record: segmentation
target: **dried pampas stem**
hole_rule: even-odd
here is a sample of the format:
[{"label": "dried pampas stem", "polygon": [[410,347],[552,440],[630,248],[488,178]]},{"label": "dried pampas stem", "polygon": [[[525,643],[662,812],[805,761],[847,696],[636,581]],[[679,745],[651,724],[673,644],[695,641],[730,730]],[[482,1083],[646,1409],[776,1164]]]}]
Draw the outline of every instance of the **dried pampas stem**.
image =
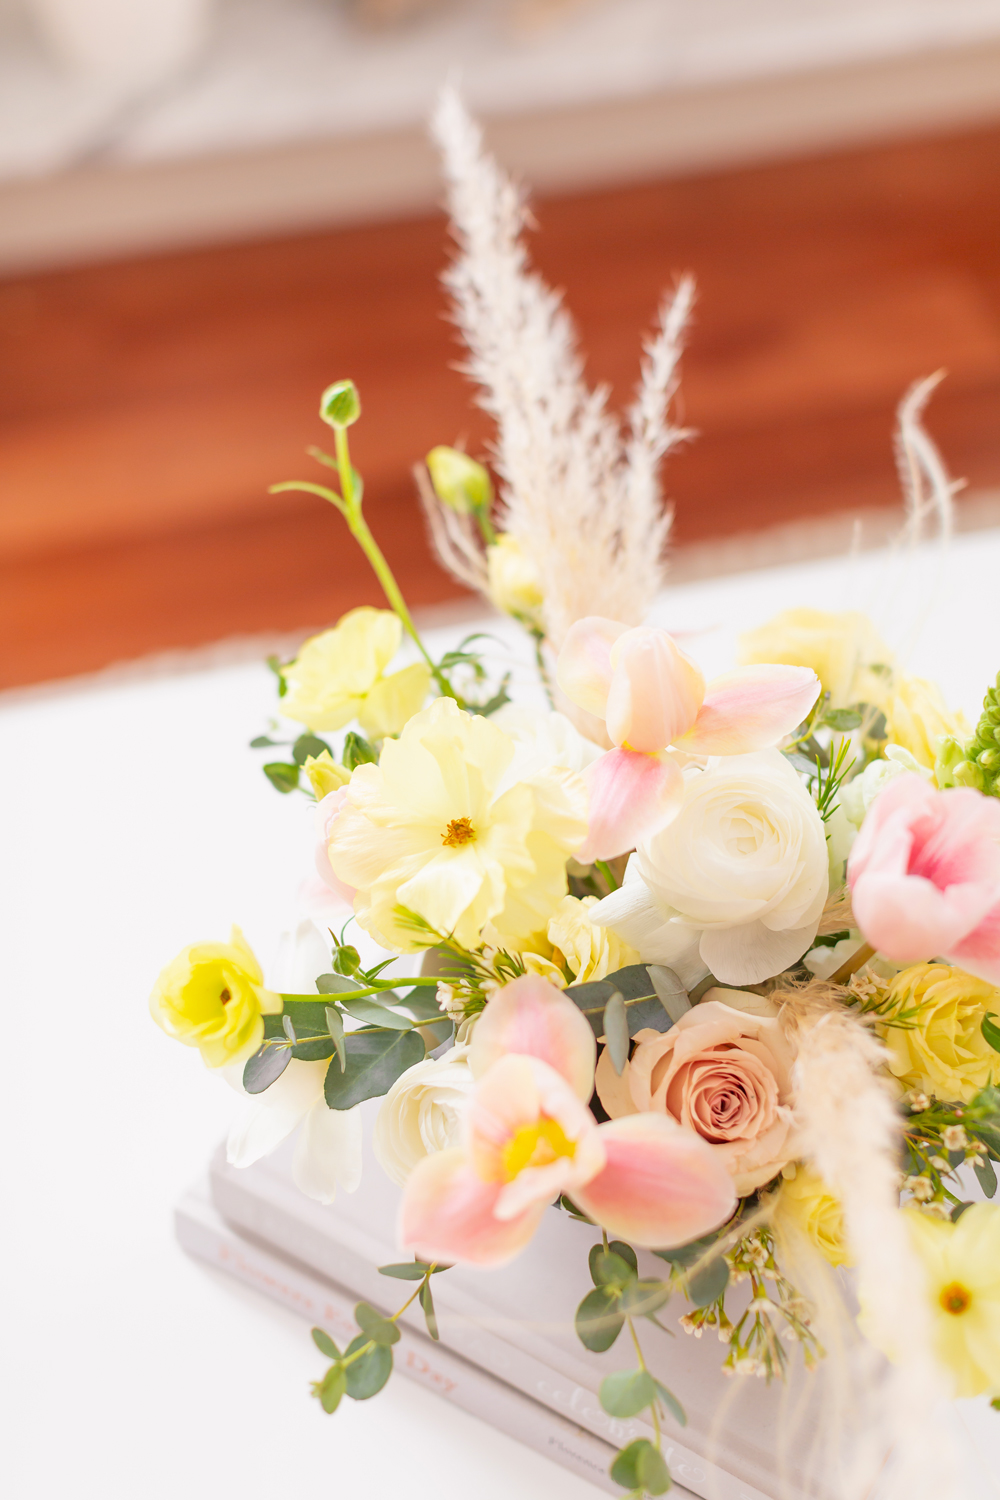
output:
[{"label": "dried pampas stem", "polygon": [[663,454],[683,435],[668,422],[683,332],[693,299],[692,285],[686,278],[664,310],[658,331],[649,345],[628,437],[607,408],[607,391],[586,386],[572,322],[558,295],[530,268],[522,234],[528,215],[518,190],[483,148],[481,134],[453,89],[443,91],[432,127],[443,156],[458,256],[444,277],[469,354],[465,370],[479,387],[479,402],[496,422],[495,458],[503,486],[501,523],[533,561],[542,585],[546,636],[556,652],[572,622],[586,615],[599,614],[633,624],[644,618],[662,580],[662,557],[670,522],[661,502],[657,473]]},{"label": "dried pampas stem", "polygon": [[781,1020],[797,1052],[794,1077],[796,1116],[803,1134],[804,1154],[811,1158],[841,1204],[857,1270],[866,1330],[877,1348],[893,1350],[893,1363],[872,1404],[879,1417],[872,1431],[895,1451],[879,1500],[958,1500],[956,1481],[957,1466],[935,1409],[946,1393],[933,1353],[923,1271],[913,1251],[899,1205],[900,1117],[881,1073],[885,1052],[865,1023],[842,1004],[844,992],[833,984],[814,981],[800,988],[789,986],[772,995],[782,1005]]},{"label": "dried pampas stem", "polygon": [[830,892],[821,915],[817,935],[825,936],[851,928],[855,925],[853,915],[850,892],[846,884]]}]

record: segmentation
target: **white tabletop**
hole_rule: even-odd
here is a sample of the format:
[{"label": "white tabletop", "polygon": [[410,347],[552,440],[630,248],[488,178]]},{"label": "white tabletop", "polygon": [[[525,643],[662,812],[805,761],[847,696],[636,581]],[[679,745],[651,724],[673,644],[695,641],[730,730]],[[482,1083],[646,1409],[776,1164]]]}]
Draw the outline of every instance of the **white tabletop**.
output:
[{"label": "white tabletop", "polygon": [[[172,1240],[171,1205],[201,1170],[236,1108],[236,1096],[202,1067],[197,1053],[170,1043],[148,1018],[145,1000],[160,965],[190,940],[225,936],[236,919],[264,960],[293,912],[298,881],[310,869],[312,830],[306,799],[278,797],[246,745],[274,709],[273,677],[258,663],[0,698],[0,780],[3,802],[0,883],[6,977],[0,1117],[4,1129],[2,1257],[5,1437],[0,1466],[15,1500],[173,1500],[177,1496],[407,1495],[408,1500],[507,1500],[515,1493],[578,1500],[598,1491],[399,1377],[372,1403],[350,1403],[328,1420],[306,1391],[321,1366],[301,1320],[187,1259]],[[686,585],[667,592],[656,613],[713,672],[730,660],[734,633],[793,603],[862,608],[876,588],[885,607],[872,610],[898,645],[913,609],[928,597],[931,564],[919,567],[891,600],[882,553]],[[939,677],[950,700],[974,716],[985,687],[1000,666],[1000,531],[960,537],[939,607],[910,654],[909,667]],[[980,1403],[965,1403],[961,1414],[987,1467],[1000,1473],[1000,1418]]]}]

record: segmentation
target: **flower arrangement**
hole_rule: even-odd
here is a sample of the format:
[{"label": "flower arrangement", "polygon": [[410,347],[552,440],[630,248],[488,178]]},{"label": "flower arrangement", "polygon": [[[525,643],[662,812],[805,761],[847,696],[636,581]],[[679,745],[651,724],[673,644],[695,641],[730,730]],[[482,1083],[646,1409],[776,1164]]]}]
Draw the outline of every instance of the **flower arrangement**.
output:
[{"label": "flower arrangement", "polygon": [[[325,1411],[375,1394],[389,1377],[399,1316],[417,1299],[436,1338],[432,1281],[456,1261],[491,1268],[520,1254],[547,1213],[566,1213],[594,1227],[590,1290],[574,1313],[586,1349],[608,1351],[628,1328],[631,1356],[601,1384],[601,1404],[616,1418],[648,1413],[653,1437],[627,1443],[610,1473],[630,1495],[662,1495],[670,1484],[661,1433],[685,1411],[645,1359],[640,1330],[679,1298],[687,1333],[717,1332],[727,1375],[784,1379],[800,1354],[811,1369],[861,1332],[893,1363],[864,1395],[898,1449],[893,1495],[953,1494],[933,1404],[944,1394],[1000,1396],[1000,1206],[966,1198],[971,1180],[993,1198],[1000,1141],[1000,713],[995,687],[974,730],[948,708],[937,685],[905,675],[866,615],[791,608],[742,638],[739,665],[712,681],[668,632],[641,623],[657,589],[669,518],[659,497],[658,466],[683,433],[669,420],[692,285],[681,281],[647,348],[638,396],[624,429],[585,382],[566,311],[527,265],[520,196],[491,160],[454,93],[445,94],[437,118],[459,251],[447,278],[481,402],[497,423],[493,471],[464,453],[438,446],[417,469],[418,488],[442,562],[529,632],[549,708],[518,706],[491,676],[476,635],[434,661],[368,526],[348,438],[361,404],[348,379],[325,391],[319,413],[334,433],[335,453],[313,452],[339,483],[291,482],[334,506],[371,562],[391,608],[357,608],[274,668],[282,717],[298,726],[288,759],[263,766],[275,788],[316,801],[316,911],[328,919],[328,941],[306,922],[297,959],[314,980],[303,992],[273,993],[238,929],[229,943],[196,943],[165,968],[150,999],[154,1019],[250,1098],[229,1143],[229,1161],[246,1166],[300,1127],[293,1169],[299,1188],[325,1204],[359,1183],[362,1102],[382,1098],[373,1134],[376,1157],[400,1190],[400,1262],[380,1269],[413,1289],[393,1314],[359,1303],[357,1336],[343,1351],[319,1328],[312,1335],[330,1366],[313,1388]],[[912,528],[930,507],[947,523],[951,487],[919,421],[928,382],[901,407],[900,448]],[[862,1311],[856,1320],[842,1275],[852,1266]],[[395,665],[405,639],[415,660]]]}]

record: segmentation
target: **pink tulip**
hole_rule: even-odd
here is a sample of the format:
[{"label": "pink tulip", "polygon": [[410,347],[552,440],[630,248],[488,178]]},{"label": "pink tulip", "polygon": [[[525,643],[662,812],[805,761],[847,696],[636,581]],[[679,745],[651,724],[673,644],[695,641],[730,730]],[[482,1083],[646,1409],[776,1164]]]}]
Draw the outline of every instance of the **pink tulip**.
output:
[{"label": "pink tulip", "polygon": [[[424,1157],[408,1178],[401,1207],[402,1246],[425,1259],[496,1265],[508,1261],[529,1243],[549,1203],[565,1192],[608,1230],[643,1246],[665,1247],[684,1243],[715,1228],[729,1217],[736,1203],[731,1176],[701,1138],[658,1115],[637,1115],[598,1126],[584,1102],[593,1088],[593,1049],[563,1008],[573,1003],[544,981],[530,977],[515,982],[490,1001],[473,1037],[485,1026],[478,1059],[487,1065],[468,1107],[462,1147]],[[509,1044],[525,1051],[502,1051]]]},{"label": "pink tulip", "polygon": [[905,774],[891,780],[873,802],[849,857],[848,878],[856,921],[868,942],[895,962],[907,965],[940,956],[991,983],[1000,983],[1000,802],[969,788],[935,791],[917,774]]},{"label": "pink tulip", "polygon": [[804,720],[820,692],[820,681],[811,669],[777,664],[748,666],[726,673],[706,685],[699,668],[666,631],[647,627],[630,629],[600,617],[586,617],[570,627],[557,664],[557,682],[568,698],[591,713],[603,717],[615,748],[586,769],[592,799],[589,838],[576,857],[584,861],[613,858],[633,847],[640,833],[648,834],[667,824],[680,805],[683,788],[677,764],[663,753],[670,745],[690,755],[737,755],[771,747]]},{"label": "pink tulip", "polygon": [[593,1030],[577,1005],[552,984],[538,976],[528,974],[505,986],[490,1001],[473,1030],[468,1060],[474,1076],[479,1079],[503,1056],[513,1053],[534,1057],[553,1067],[582,1101],[590,1100],[594,1085],[596,1054],[596,1042]]},{"label": "pink tulip", "polygon": [[321,881],[334,895],[349,906],[353,906],[355,890],[337,877],[331,866],[328,853],[334,821],[344,805],[347,794],[347,787],[343,786],[328,793],[317,805],[320,834],[315,851],[315,866]]}]

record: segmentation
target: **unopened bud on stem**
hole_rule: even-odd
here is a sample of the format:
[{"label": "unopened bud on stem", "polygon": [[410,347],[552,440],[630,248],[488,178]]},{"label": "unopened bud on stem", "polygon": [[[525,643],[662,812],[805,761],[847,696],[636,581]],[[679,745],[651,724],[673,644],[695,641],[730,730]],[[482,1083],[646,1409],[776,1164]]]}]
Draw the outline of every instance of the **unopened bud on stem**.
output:
[{"label": "unopened bud on stem", "polygon": [[426,455],[426,463],[436,495],[441,503],[462,514],[469,514],[488,510],[493,501],[493,489],[489,473],[485,467],[461,451],[445,446],[437,446]]},{"label": "unopened bud on stem", "polygon": [[338,381],[328,387],[321,396],[320,411],[321,418],[335,429],[345,429],[358,420],[361,410],[359,396],[354,382],[348,379]]}]

